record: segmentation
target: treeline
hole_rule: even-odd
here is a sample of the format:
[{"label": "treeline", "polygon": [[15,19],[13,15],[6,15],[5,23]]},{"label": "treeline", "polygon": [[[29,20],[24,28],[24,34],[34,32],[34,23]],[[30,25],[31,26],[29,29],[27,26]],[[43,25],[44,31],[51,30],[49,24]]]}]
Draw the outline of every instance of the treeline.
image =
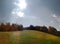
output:
[{"label": "treeline", "polygon": [[23,27],[23,25],[21,24],[16,24],[4,23],[6,24],[2,23],[0,25],[0,31],[5,32],[13,31],[17,31],[28,30],[33,30],[40,31],[51,34],[58,36],[60,36],[60,31],[56,31],[58,30],[54,27],[50,26],[48,28],[45,26],[35,26],[31,25],[28,27]]},{"label": "treeline", "polygon": [[6,31],[19,31],[23,30],[23,25],[19,24],[21,25],[16,24],[4,23],[6,24],[2,23],[0,25],[0,31],[4,32],[4,31],[8,32]]},{"label": "treeline", "polygon": [[58,36],[60,36],[60,31],[56,31],[58,30],[54,27],[50,26],[48,28],[45,26],[37,26],[29,25],[31,26],[24,28],[27,30],[33,30],[40,31],[51,34]]}]

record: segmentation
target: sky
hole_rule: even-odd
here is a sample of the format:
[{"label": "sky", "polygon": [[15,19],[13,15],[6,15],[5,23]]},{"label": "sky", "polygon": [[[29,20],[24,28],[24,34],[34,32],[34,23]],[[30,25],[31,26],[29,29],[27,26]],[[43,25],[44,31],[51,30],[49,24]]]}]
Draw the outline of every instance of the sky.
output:
[{"label": "sky", "polygon": [[60,0],[0,0],[0,24],[2,22],[6,23],[7,22],[21,24],[25,25],[23,26],[35,25],[44,26],[42,25],[48,26],[52,26],[58,29],[59,31],[60,29]]}]

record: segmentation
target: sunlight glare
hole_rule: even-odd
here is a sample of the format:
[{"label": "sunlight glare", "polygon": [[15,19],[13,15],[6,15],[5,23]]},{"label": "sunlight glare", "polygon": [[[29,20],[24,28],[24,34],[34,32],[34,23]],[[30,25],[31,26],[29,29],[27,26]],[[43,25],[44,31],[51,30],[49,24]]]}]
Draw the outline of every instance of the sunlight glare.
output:
[{"label": "sunlight glare", "polygon": [[12,14],[15,14],[20,17],[24,17],[24,12],[21,12],[25,10],[23,9],[26,9],[27,5],[26,0],[18,0],[18,2],[14,2],[14,6],[15,5],[18,7],[14,9],[13,8]]},{"label": "sunlight glare", "polygon": [[17,2],[13,3],[18,6],[21,10],[26,9],[27,5],[25,0],[19,0],[17,4]]},{"label": "sunlight glare", "polygon": [[20,17],[24,17],[24,13],[22,12],[17,12],[16,14]]}]

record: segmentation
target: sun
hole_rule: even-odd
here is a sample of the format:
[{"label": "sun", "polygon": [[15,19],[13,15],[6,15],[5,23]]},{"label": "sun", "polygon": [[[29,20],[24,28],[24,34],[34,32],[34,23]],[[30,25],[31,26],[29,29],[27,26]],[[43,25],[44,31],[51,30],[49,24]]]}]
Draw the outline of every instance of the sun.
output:
[{"label": "sun", "polygon": [[17,14],[16,12],[17,16],[22,17],[24,17],[24,13],[22,12],[17,12]]},{"label": "sun", "polygon": [[26,0],[20,0],[19,4],[18,4],[21,9],[25,9],[27,5],[25,1]]},{"label": "sun", "polygon": [[15,5],[18,7],[14,9],[12,13],[13,14],[15,14],[20,17],[24,17],[24,15],[25,15],[23,11],[24,11],[25,8],[26,10],[27,5],[26,0],[18,0],[18,2],[14,2],[14,6]]},{"label": "sun", "polygon": [[14,4],[18,6],[21,10],[26,9],[27,5],[26,1],[24,0],[18,0],[18,3],[14,2]]}]

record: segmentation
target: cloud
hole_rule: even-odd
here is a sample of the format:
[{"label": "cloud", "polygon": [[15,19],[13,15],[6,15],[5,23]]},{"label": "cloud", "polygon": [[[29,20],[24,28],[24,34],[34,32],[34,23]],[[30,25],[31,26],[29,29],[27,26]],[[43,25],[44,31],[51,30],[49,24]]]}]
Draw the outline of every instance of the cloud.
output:
[{"label": "cloud", "polygon": [[52,17],[56,18],[58,17],[54,14],[53,13]]}]

